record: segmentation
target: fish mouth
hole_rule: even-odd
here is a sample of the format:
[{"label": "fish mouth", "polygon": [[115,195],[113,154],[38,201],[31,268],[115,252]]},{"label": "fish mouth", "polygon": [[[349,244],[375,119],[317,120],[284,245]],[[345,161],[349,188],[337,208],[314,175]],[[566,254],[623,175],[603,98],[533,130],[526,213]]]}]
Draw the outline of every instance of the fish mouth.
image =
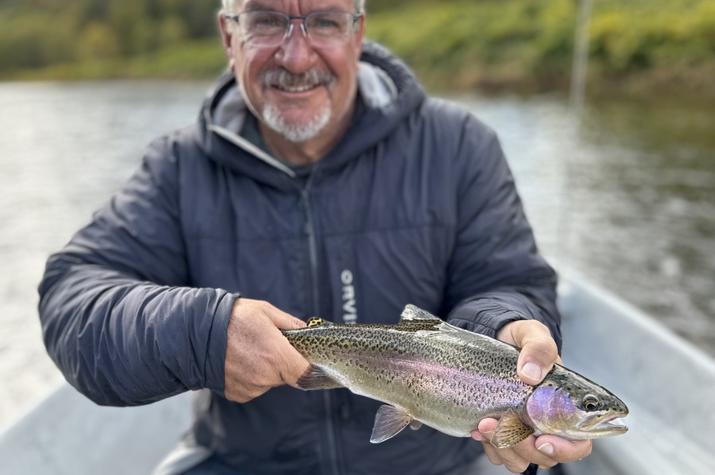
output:
[{"label": "fish mouth", "polygon": [[628,427],[624,425],[620,419],[628,414],[626,413],[618,413],[616,414],[602,415],[595,417],[582,426],[582,429],[590,433],[607,433],[611,434],[620,433],[624,433],[628,431]]}]

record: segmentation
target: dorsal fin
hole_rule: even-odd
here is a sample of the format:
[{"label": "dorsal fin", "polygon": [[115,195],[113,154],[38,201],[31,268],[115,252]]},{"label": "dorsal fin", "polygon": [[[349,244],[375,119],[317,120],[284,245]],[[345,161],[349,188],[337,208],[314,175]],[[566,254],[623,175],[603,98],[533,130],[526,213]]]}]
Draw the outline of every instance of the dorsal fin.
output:
[{"label": "dorsal fin", "polygon": [[430,321],[434,321],[434,323],[440,323],[442,320],[426,311],[421,309],[414,305],[408,303],[401,314],[401,322],[406,321],[421,321],[425,322]]},{"label": "dorsal fin", "polygon": [[311,317],[306,321],[307,327],[308,328],[313,328],[321,326],[325,327],[329,326],[334,325],[334,323],[323,319],[319,317]]}]

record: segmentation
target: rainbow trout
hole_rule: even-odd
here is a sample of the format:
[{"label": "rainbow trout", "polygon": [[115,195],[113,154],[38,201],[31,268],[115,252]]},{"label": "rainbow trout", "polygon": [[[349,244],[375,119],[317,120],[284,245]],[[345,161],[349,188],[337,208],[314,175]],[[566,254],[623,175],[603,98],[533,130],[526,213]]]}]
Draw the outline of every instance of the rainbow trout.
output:
[{"label": "rainbow trout", "polygon": [[628,428],[613,421],[628,414],[627,406],[611,392],[563,366],[556,365],[540,384],[534,387],[521,382],[516,373],[518,350],[503,342],[458,328],[412,305],[407,305],[398,324],[336,324],[316,318],[310,320],[307,328],[283,332],[291,344],[311,363],[311,367],[297,383],[304,390],[347,388],[354,393],[384,402],[377,412],[371,438],[371,443],[380,443],[393,437],[409,425],[416,431],[423,423],[450,436],[469,437],[483,418],[490,417],[500,419],[491,443],[499,448],[511,447],[531,435],[552,434],[572,439],[591,439],[624,433]]}]

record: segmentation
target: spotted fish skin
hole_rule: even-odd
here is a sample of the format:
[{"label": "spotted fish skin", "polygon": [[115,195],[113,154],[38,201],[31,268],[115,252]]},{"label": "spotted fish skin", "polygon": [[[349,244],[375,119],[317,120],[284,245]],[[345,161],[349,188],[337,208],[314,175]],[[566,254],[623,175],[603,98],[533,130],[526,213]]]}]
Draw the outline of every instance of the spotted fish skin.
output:
[{"label": "spotted fish skin", "polygon": [[413,418],[452,436],[469,436],[482,418],[500,414],[523,404],[533,388],[521,382],[515,372],[518,353],[513,347],[489,338],[459,329],[433,317],[432,319],[404,319],[397,325],[368,324],[356,325],[326,323],[313,325],[303,330],[284,332],[290,343],[314,365],[320,368],[334,380],[358,394],[382,401],[404,410]]},{"label": "spotted fish skin", "polygon": [[[407,305],[398,324],[338,324],[312,318],[305,329],[283,331],[287,339],[312,365],[311,371],[298,383],[305,389],[349,388],[353,393],[384,402],[391,407],[377,413],[372,442],[381,442],[395,435],[409,424],[414,428],[423,423],[451,436],[469,437],[484,417],[503,418],[497,430],[497,446],[510,447],[533,432],[562,434],[564,429],[558,424],[578,425],[578,419],[565,420],[579,410],[554,416],[551,393],[539,393],[540,399],[532,404],[532,415],[545,407],[544,414],[531,418],[527,404],[535,388],[522,382],[516,374],[518,350],[500,341],[455,327],[412,305]],[[544,387],[562,394],[560,388],[572,383],[572,372],[557,365],[543,382]],[[585,380],[585,391],[596,392],[606,389]],[[576,430],[571,430],[572,438],[590,438]],[[570,394],[564,402],[569,410],[574,405]],[[612,418],[610,412],[603,417]],[[581,393],[572,395],[579,399]]]}]

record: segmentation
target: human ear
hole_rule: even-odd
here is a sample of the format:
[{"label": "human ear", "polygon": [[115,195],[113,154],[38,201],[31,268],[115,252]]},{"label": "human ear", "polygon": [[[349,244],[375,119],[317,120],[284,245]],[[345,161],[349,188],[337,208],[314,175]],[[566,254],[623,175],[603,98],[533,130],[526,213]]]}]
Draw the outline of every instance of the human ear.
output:
[{"label": "human ear", "polygon": [[231,25],[222,12],[219,12],[217,16],[217,22],[223,48],[227,57],[230,59],[233,57],[233,41],[232,43],[233,34],[232,29],[233,25]]}]

